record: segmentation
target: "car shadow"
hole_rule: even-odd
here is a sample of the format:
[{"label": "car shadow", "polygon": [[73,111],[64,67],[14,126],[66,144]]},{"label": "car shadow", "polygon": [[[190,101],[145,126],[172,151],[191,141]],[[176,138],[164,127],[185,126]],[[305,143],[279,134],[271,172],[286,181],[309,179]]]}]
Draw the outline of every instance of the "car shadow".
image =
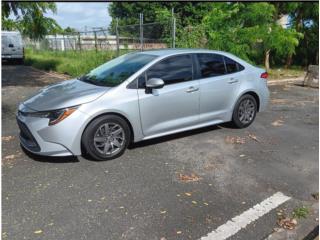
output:
[{"label": "car shadow", "polygon": [[33,160],[40,162],[55,163],[74,163],[79,162],[79,159],[75,156],[71,156],[57,157],[47,156],[37,155],[32,153],[28,151],[22,146],[21,147],[23,151],[27,156]]}]

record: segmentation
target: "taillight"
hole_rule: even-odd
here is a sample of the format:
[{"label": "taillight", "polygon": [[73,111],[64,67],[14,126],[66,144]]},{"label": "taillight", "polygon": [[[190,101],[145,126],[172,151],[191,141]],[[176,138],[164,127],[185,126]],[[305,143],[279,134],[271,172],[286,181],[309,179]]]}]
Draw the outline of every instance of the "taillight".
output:
[{"label": "taillight", "polygon": [[260,78],[267,79],[268,78],[268,74],[269,73],[265,72],[261,74],[260,77]]}]

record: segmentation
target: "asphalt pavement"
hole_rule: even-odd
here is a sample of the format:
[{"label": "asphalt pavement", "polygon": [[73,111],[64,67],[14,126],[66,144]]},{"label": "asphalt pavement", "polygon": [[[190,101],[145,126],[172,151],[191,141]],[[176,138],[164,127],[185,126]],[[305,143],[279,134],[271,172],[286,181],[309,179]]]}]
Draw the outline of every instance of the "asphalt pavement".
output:
[{"label": "asphalt pavement", "polygon": [[[309,207],[317,203],[312,194],[318,193],[319,155],[319,134],[318,89],[307,88],[292,84],[271,86],[271,100],[267,111],[258,114],[254,123],[246,129],[234,129],[226,125],[214,126],[142,142],[134,145],[120,158],[109,161],[99,162],[79,157],[58,158],[38,157],[24,153],[19,145],[18,136],[19,131],[15,121],[15,114],[18,103],[44,86],[62,80],[59,76],[45,73],[26,66],[8,65],[2,67],[2,239],[45,239],[49,240],[66,239],[144,239],[148,240],[199,239],[216,229],[220,226],[278,192],[292,198],[237,232],[229,239],[254,240],[264,239],[277,228],[278,211],[281,210],[290,216],[292,210],[303,205]],[[310,211],[308,215],[311,227],[317,226],[316,212]]]}]

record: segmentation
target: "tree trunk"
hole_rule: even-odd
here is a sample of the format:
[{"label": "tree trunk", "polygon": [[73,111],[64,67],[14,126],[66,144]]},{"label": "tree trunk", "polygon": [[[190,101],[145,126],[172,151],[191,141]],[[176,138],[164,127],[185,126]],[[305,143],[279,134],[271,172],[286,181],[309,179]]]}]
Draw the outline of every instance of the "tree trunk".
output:
[{"label": "tree trunk", "polygon": [[266,50],[265,55],[265,67],[266,71],[269,71],[270,67],[269,59],[270,55],[270,49],[268,50]]},{"label": "tree trunk", "polygon": [[286,64],[285,65],[285,69],[287,69],[291,66],[292,62],[292,54],[289,54],[287,57]]}]

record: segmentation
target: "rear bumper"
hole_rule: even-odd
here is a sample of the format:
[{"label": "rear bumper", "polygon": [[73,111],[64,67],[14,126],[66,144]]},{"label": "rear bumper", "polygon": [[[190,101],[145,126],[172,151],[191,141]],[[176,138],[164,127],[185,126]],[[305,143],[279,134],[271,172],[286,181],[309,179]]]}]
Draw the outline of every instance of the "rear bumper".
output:
[{"label": "rear bumper", "polygon": [[11,55],[7,54],[9,55],[3,55],[1,56],[2,60],[19,59],[24,59],[24,55],[22,54],[9,54]]}]

